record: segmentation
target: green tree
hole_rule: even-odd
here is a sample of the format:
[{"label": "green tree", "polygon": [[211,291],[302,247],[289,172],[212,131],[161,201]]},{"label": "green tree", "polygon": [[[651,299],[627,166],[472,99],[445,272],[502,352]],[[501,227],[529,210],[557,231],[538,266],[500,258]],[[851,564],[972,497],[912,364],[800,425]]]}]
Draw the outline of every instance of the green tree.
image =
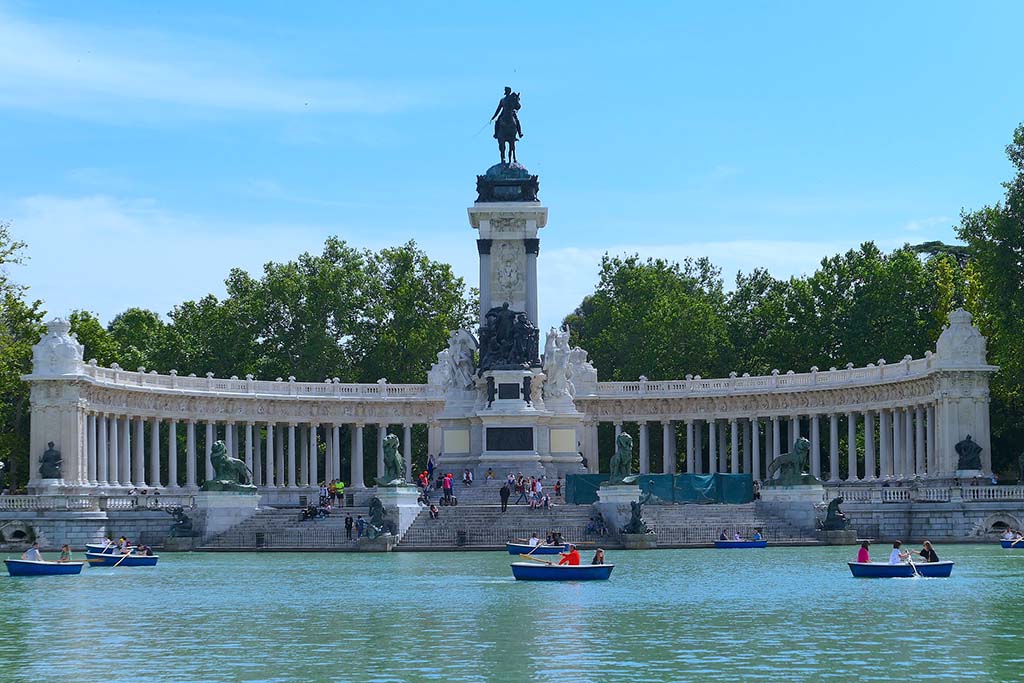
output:
[{"label": "green tree", "polygon": [[88,311],[76,310],[71,312],[69,319],[71,326],[71,332],[84,347],[84,360],[96,359],[98,365],[108,367],[112,364],[121,360],[120,350],[117,342],[99,320],[95,314]]},{"label": "green tree", "polygon": [[971,274],[977,289],[973,294],[978,323],[989,342],[989,361],[1001,367],[991,381],[993,448],[993,466],[998,469],[1010,469],[1024,442],[1024,123],[1015,130],[1006,153],[1015,170],[1015,177],[1003,184],[1005,191],[1004,199],[993,206],[962,214],[958,234],[969,246]]},{"label": "green tree", "polygon": [[145,309],[132,307],[117,315],[108,326],[109,335],[119,349],[119,365],[133,371],[142,365],[152,370],[157,362],[159,351],[164,342],[163,338],[166,333],[165,325],[156,313]]}]

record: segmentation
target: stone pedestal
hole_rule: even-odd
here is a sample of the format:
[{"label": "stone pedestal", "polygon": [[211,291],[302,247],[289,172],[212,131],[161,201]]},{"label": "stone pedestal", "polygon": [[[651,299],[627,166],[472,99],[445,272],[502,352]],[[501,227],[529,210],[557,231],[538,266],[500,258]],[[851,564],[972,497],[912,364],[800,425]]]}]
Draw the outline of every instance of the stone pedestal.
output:
[{"label": "stone pedestal", "polygon": [[858,538],[856,529],[847,529],[845,530],[830,530],[828,531],[822,530],[818,532],[818,537],[821,542],[827,545],[856,545]]},{"label": "stone pedestal", "polygon": [[657,547],[657,536],[653,533],[648,534],[621,534],[624,549],[653,549]]},{"label": "stone pedestal", "polygon": [[49,478],[45,479],[36,479],[33,486],[28,487],[30,493],[38,495],[56,495],[62,493],[62,487],[64,487],[64,480],[59,478]]},{"label": "stone pedestal", "polygon": [[824,502],[825,494],[824,487],[819,484],[812,485],[801,485],[785,487],[781,486],[769,486],[761,489],[761,499],[757,503],[757,508],[781,517],[794,526],[809,531],[816,531],[817,516],[816,507]]},{"label": "stone pedestal", "polygon": [[630,503],[639,502],[641,494],[639,486],[635,484],[610,485],[606,483],[601,485],[598,489],[598,501],[592,504],[602,516],[606,525],[610,532],[616,533],[628,523],[631,517],[631,510]]},{"label": "stone pedestal", "polygon": [[194,495],[195,507],[193,518],[196,529],[200,532],[203,542],[226,531],[252,516],[258,511],[260,497],[259,493],[218,491],[220,492],[199,492]]},{"label": "stone pedestal", "polygon": [[387,517],[395,521],[398,529],[398,539],[402,536],[416,518],[420,511],[420,506],[417,502],[419,491],[416,487],[408,486],[398,487],[379,487],[374,490],[373,495],[380,499],[384,506]]},{"label": "stone pedestal", "polygon": [[357,549],[362,552],[390,552],[397,544],[399,537],[391,534],[383,534],[374,539],[364,537],[357,540],[356,545]]}]

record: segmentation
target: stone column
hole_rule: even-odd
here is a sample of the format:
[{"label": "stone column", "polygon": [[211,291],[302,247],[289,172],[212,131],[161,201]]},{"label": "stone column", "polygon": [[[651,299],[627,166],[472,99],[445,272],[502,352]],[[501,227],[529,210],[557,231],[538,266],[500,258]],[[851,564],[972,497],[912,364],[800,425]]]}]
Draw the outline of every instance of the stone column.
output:
[{"label": "stone column", "polygon": [[108,428],[107,417],[104,413],[98,416],[97,429],[97,481],[98,485],[103,486],[109,485],[108,472],[109,452],[108,441]]},{"label": "stone column", "polygon": [[708,423],[709,442],[708,473],[713,474],[717,473],[718,458],[717,437],[718,433],[717,424],[717,420],[710,420]]},{"label": "stone column", "polygon": [[92,486],[97,486],[97,416],[93,413],[89,413],[86,418],[87,430],[86,429],[87,453],[87,471],[86,473],[87,483]]},{"label": "stone column", "polygon": [[297,425],[294,423],[289,423],[288,428],[287,469],[287,481],[286,486],[289,488],[296,488],[296,429]]},{"label": "stone column", "polygon": [[115,414],[108,417],[109,436],[108,453],[109,464],[108,475],[108,482],[110,486],[120,486],[119,439],[119,419]]},{"label": "stone column", "polygon": [[772,461],[781,456],[781,426],[778,416],[772,416]]},{"label": "stone column", "polygon": [[341,470],[340,447],[340,426],[336,424],[331,426],[332,440],[331,454],[334,477],[339,480],[345,480]]},{"label": "stone column", "polygon": [[727,456],[727,439],[726,422],[721,420],[716,420],[718,435],[718,472],[725,473],[728,471]]},{"label": "stone column", "polygon": [[376,478],[383,479],[385,475],[384,460],[384,438],[387,433],[388,424],[378,424],[376,431]]},{"label": "stone column", "polygon": [[144,418],[138,417],[133,419],[135,429],[134,448],[132,452],[132,480],[134,485],[139,488],[149,488],[146,482],[145,469],[145,459]]},{"label": "stone column", "polygon": [[892,474],[896,477],[902,477],[906,476],[904,459],[905,451],[903,441],[902,409],[897,408],[891,409],[892,445],[892,459],[893,467]]},{"label": "stone column", "polygon": [[614,424],[614,429],[615,439],[617,440],[622,431],[622,422],[617,420]]},{"label": "stone column", "polygon": [[214,472],[211,457],[212,446],[215,439],[215,427],[214,422],[206,422],[204,452],[205,474],[205,478],[208,482],[214,478]]},{"label": "stone column", "polygon": [[309,428],[304,425],[299,425],[297,429],[298,452],[297,463],[297,486],[302,487],[308,486],[309,474],[309,459],[308,436]]},{"label": "stone column", "polygon": [[879,411],[879,424],[880,470],[879,469],[880,478],[893,478],[893,470],[892,433],[889,409],[883,409]]},{"label": "stone column", "polygon": [[743,451],[744,455],[743,462],[743,473],[751,474],[752,466],[751,437],[752,425],[751,420],[747,418],[746,425],[743,429]]},{"label": "stone column", "polygon": [[588,434],[586,455],[588,460],[588,473],[600,473],[599,435],[599,422],[596,420],[591,420],[587,428]]},{"label": "stone column", "polygon": [[649,474],[650,470],[649,455],[649,439],[648,426],[645,421],[638,422],[639,432],[639,474]]},{"label": "stone column", "polygon": [[489,309],[491,298],[490,284],[491,270],[490,264],[491,260],[490,252],[492,243],[492,239],[478,239],[477,241],[479,260],[479,298],[480,304],[479,319],[482,325],[485,319],[486,313]]},{"label": "stone column", "polygon": [[694,436],[695,421],[691,419],[685,420],[686,430],[686,471],[689,475],[695,473]]},{"label": "stone column", "polygon": [[269,489],[276,489],[275,482],[274,462],[275,460],[275,450],[274,423],[267,422],[265,428],[265,460],[264,465],[265,469],[264,480],[264,486]]},{"label": "stone column", "polygon": [[407,482],[413,482],[412,471],[412,425],[406,422],[403,426],[402,446],[403,448],[403,457],[405,465],[405,478]]},{"label": "stone column", "polygon": [[926,448],[927,472],[932,475],[936,475],[939,471],[935,446],[935,409],[934,404],[928,404],[926,408]]},{"label": "stone column", "polygon": [[318,431],[319,425],[313,422],[309,427],[309,467],[307,485],[313,487],[319,487],[318,443]]},{"label": "stone column", "polygon": [[904,472],[905,476],[912,478],[915,474],[919,473],[916,467],[916,460],[915,455],[916,447],[914,441],[914,425],[913,421],[914,413],[911,407],[903,409],[903,426]]},{"label": "stone column", "polygon": [[974,402],[975,412],[975,424],[979,426],[977,442],[983,449],[980,454],[982,462],[983,472],[990,475],[992,472],[992,458],[989,401],[986,392],[986,398],[976,398]]},{"label": "stone column", "polygon": [[255,473],[256,471],[254,463],[253,443],[254,423],[252,422],[246,422],[245,427],[244,461],[246,465],[253,474],[253,482],[255,485]]},{"label": "stone column", "polygon": [[704,470],[703,465],[703,440],[704,422],[700,420],[694,420],[695,440],[694,439],[695,457],[695,468],[693,472],[698,474],[702,474]]},{"label": "stone column", "polygon": [[919,405],[915,409],[915,418],[914,422],[915,426],[915,457],[916,473],[920,476],[930,473],[926,468],[925,445],[925,436],[924,407]]},{"label": "stone column", "polygon": [[676,449],[676,442],[675,428],[671,421],[662,421],[662,428],[663,455],[662,472],[665,474],[675,474],[676,470],[676,459],[675,455]]},{"label": "stone column", "polygon": [[277,430],[275,441],[275,483],[278,488],[284,488],[286,484],[285,453],[285,429],[282,427]]},{"label": "stone column", "polygon": [[172,490],[178,490],[180,487],[178,477],[177,436],[177,419],[170,419],[168,433],[168,488]]},{"label": "stone column", "polygon": [[751,454],[752,458],[751,461],[752,467],[751,472],[753,480],[758,481],[762,479],[761,465],[760,440],[760,419],[756,417],[751,419],[751,433],[752,447]]},{"label": "stone column", "polygon": [[352,435],[351,479],[351,485],[353,489],[365,489],[365,485],[363,471],[363,424],[356,423]]},{"label": "stone column", "polygon": [[150,473],[149,480],[151,485],[158,488],[162,486],[160,471],[160,426],[161,420],[158,418],[153,418],[150,425]]},{"label": "stone column", "polygon": [[[839,437],[839,416],[835,413],[829,414],[830,422],[830,442],[829,446],[830,458],[830,473],[829,477],[830,481],[837,482],[841,481],[840,472]],[[853,471],[855,476],[856,468]]]},{"label": "stone column", "polygon": [[226,453],[229,457],[235,457],[234,423],[230,421],[226,421],[224,428],[224,438]]},{"label": "stone column", "polygon": [[786,452],[790,452],[793,450],[793,446],[797,438],[801,436],[800,430],[799,417],[798,415],[791,415],[789,421],[789,427],[786,446]]},{"label": "stone column", "polygon": [[538,311],[537,261],[539,250],[539,238],[528,238],[523,240],[526,258],[526,313],[535,326],[539,326]]},{"label": "stone column", "polygon": [[849,411],[846,415],[847,419],[848,435],[848,474],[847,481],[858,481],[856,435],[856,414]]},{"label": "stone column", "polygon": [[872,480],[876,479],[875,438],[875,431],[874,412],[870,411],[864,411],[864,438],[865,448],[864,467],[865,469],[864,480]]},{"label": "stone column", "polygon": [[729,419],[730,439],[730,474],[739,474],[739,438],[737,421],[734,417]]},{"label": "stone column", "polygon": [[253,433],[253,465],[252,470],[253,484],[257,486],[264,486],[264,480],[263,480],[265,469],[263,454],[263,437],[259,423],[253,423],[254,428]]},{"label": "stone column", "polygon": [[323,424],[324,432],[325,455],[324,464],[324,470],[325,474],[324,479],[328,484],[339,477],[335,472],[333,458],[333,451],[334,435],[332,425]]},{"label": "stone column", "polygon": [[197,487],[197,459],[195,433],[196,421],[190,418],[187,423],[186,432],[186,488],[194,491]]},{"label": "stone column", "polygon": [[119,450],[119,454],[121,474],[121,483],[125,486],[132,486],[133,482],[131,468],[131,457],[132,453],[131,436],[131,419],[127,416],[121,417],[121,428],[120,432],[121,442],[121,446]]},{"label": "stone column", "polygon": [[[817,413],[810,416],[811,420],[810,441],[811,473],[817,478],[821,479],[821,455],[820,432],[820,421]],[[830,480],[834,478],[834,468],[830,473]]]}]

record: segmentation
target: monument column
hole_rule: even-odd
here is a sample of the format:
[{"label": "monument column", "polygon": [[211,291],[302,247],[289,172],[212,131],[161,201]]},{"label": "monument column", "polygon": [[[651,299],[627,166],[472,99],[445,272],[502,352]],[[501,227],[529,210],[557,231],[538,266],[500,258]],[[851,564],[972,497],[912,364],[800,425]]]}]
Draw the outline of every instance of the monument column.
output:
[{"label": "monument column", "polygon": [[491,293],[491,251],[492,239],[477,239],[479,262],[479,291],[480,295],[479,300],[480,305],[479,320],[483,321],[492,300]]},{"label": "monument column", "polygon": [[275,453],[274,423],[267,421],[265,432],[265,464],[264,487],[271,489],[276,488],[275,483],[274,465]]},{"label": "monument column", "polygon": [[762,477],[761,466],[760,441],[760,422],[759,418],[755,417],[751,419],[751,454],[752,458],[751,461],[752,466],[751,471],[752,477],[754,481],[760,481]]},{"label": "monument column", "polygon": [[131,438],[131,419],[128,415],[121,418],[121,429],[120,433],[121,441],[121,446],[119,450],[119,454],[122,485],[131,487],[133,483],[131,468],[131,457],[132,453]]},{"label": "monument column", "polygon": [[875,439],[875,432],[874,413],[869,410],[863,412],[864,418],[864,439],[865,449],[864,464],[865,469],[864,480],[876,480]]},{"label": "monument column", "polygon": [[150,429],[150,473],[149,480],[152,486],[158,488],[162,486],[160,474],[160,419],[155,417],[151,420]]},{"label": "monument column", "polygon": [[180,489],[178,477],[177,437],[177,419],[170,419],[168,431],[168,487],[172,490]]},{"label": "monument column", "polygon": [[254,422],[246,422],[245,427],[245,435],[244,458],[245,464],[253,474],[253,478],[255,481],[255,473],[253,455],[253,444]]},{"label": "monument column", "polygon": [[389,425],[381,423],[377,425],[376,434],[376,478],[383,479],[385,475],[384,460],[384,439]]},{"label": "monument column", "polygon": [[98,440],[97,445],[97,483],[101,486],[109,486],[108,473],[108,461],[109,461],[107,416],[103,414],[98,415],[97,432],[97,436]]},{"label": "monument column", "polygon": [[332,439],[331,450],[332,466],[334,478],[343,481],[344,477],[341,470],[340,447],[340,426],[334,423],[331,427]]},{"label": "monument column", "polygon": [[856,435],[856,414],[852,412],[847,412],[848,442],[848,474],[847,481],[858,481]]},{"label": "monument column", "polygon": [[353,489],[366,489],[365,485],[363,471],[363,424],[356,423],[352,432],[351,477],[351,485]]},{"label": "monument column", "polygon": [[709,455],[708,462],[709,464],[708,473],[713,474],[717,473],[718,458],[717,437],[717,420],[713,420],[708,421],[709,445]]},{"label": "monument column", "polygon": [[888,409],[881,409],[879,412],[879,442],[880,458],[879,462],[880,466],[879,473],[881,478],[892,478],[893,474],[892,466],[893,462],[892,453],[892,433],[890,421],[890,414]]},{"label": "monument column", "polygon": [[676,471],[676,459],[675,455],[676,449],[675,429],[673,424],[670,420],[662,422],[662,431],[663,455],[662,472],[666,474],[674,474]]},{"label": "monument column", "polygon": [[413,482],[412,469],[412,425],[409,423],[403,423],[403,435],[402,439],[403,455],[405,466],[405,476],[406,482]]},{"label": "monument column", "polygon": [[224,431],[224,438],[226,453],[227,456],[231,457],[235,457],[236,452],[235,443],[234,422],[229,420],[225,422]]},{"label": "monument column", "polygon": [[639,433],[639,474],[650,474],[649,459],[649,442],[648,425],[646,421],[638,421]]},{"label": "monument column", "polygon": [[693,420],[694,438],[694,442],[695,456],[693,473],[699,474],[703,473],[703,436],[704,422],[700,420]]},{"label": "monument column", "polygon": [[190,418],[187,423],[186,432],[186,488],[194,491],[197,487],[197,472],[195,434],[196,421]]},{"label": "monument column", "polygon": [[915,458],[916,472],[919,476],[927,474],[925,455],[925,437],[924,408],[919,405],[914,408],[915,436]]},{"label": "monument column", "polygon": [[692,475],[695,471],[694,444],[694,420],[690,419],[685,419],[686,431],[686,472]]},{"label": "monument column", "polygon": [[135,426],[135,447],[133,451],[132,478],[134,485],[138,488],[147,488],[145,472],[145,443],[144,434],[145,420],[141,417],[137,417],[133,419]]},{"label": "monument column", "polygon": [[287,464],[287,478],[286,487],[291,488],[296,488],[296,432],[297,424],[293,423],[289,423],[288,427]]},{"label": "monument column", "polygon": [[781,426],[778,416],[772,416],[772,460],[774,460],[781,456]]},{"label": "monument column", "polygon": [[926,448],[927,472],[931,475],[937,474],[939,470],[936,456],[935,441],[935,419],[934,404],[931,403],[926,406]]},{"label": "monument column", "polygon": [[215,427],[213,422],[207,421],[205,431],[204,457],[205,469],[205,477],[206,481],[211,481],[214,477],[214,472],[211,457],[212,446],[215,439]]},{"label": "monument column", "polygon": [[539,254],[539,238],[525,238],[523,242],[526,258],[526,313],[535,326],[539,325],[537,273],[537,258]]},{"label": "monument column", "polygon": [[746,421],[746,425],[743,429],[743,451],[744,455],[743,462],[743,473],[751,474],[753,458],[752,460],[751,441],[752,423],[749,417]]},{"label": "monument column", "polygon": [[739,474],[739,442],[737,421],[734,417],[729,419],[730,437],[730,474]]},{"label": "monument column", "polygon": [[718,435],[718,472],[724,473],[728,472],[727,443],[726,420],[716,420]]},{"label": "monument column", "polygon": [[97,418],[95,413],[89,413],[86,420],[87,424],[87,483],[92,486],[97,486]]},{"label": "monument column", "polygon": [[[813,477],[821,479],[821,455],[820,432],[820,423],[818,414],[812,414],[810,417],[810,444],[811,450],[810,454],[811,462],[811,472]],[[830,474],[830,479],[834,478],[834,470]]]},{"label": "monument column", "polygon": [[108,416],[109,436],[109,450],[108,454],[109,460],[109,484],[112,486],[120,486],[119,440],[119,418],[115,415]]},{"label": "monument column", "polygon": [[275,483],[278,488],[284,488],[286,484],[285,453],[285,428],[282,426],[276,430],[275,443],[275,463],[274,467],[275,477]]},{"label": "monument column", "polygon": [[311,423],[308,428],[309,432],[309,448],[308,461],[307,486],[314,487],[319,486],[318,441],[318,433],[319,425],[316,423]]},{"label": "monument column", "polygon": [[917,473],[915,453],[916,447],[914,441],[914,413],[912,407],[908,407],[902,410],[903,429],[904,473],[906,477],[911,478]]}]

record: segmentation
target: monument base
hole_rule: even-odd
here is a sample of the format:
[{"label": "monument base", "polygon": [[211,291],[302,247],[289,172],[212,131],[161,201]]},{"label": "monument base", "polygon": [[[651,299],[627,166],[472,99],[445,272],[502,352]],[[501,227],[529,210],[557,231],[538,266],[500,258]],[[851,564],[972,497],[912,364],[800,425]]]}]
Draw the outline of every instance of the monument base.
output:
[{"label": "monument base", "polygon": [[365,537],[358,539],[356,543],[357,549],[362,552],[390,552],[397,544],[399,537],[393,534],[385,533],[374,539],[370,539]]},{"label": "monument base", "polygon": [[604,521],[606,527],[613,533],[617,532],[627,524],[631,517],[631,502],[639,502],[641,494],[639,486],[635,484],[626,484],[610,485],[606,483],[600,486],[597,491],[598,501],[592,505],[600,514]]},{"label": "monument base", "polygon": [[657,538],[654,533],[644,534],[639,534],[623,533],[621,536],[624,549],[653,549],[657,547]]},{"label": "monument base", "polygon": [[261,496],[257,493],[218,491],[201,491],[194,494],[197,527],[200,531],[201,537],[205,541],[224,532],[257,513]]},{"label": "monument base", "polygon": [[858,538],[856,529],[847,529],[843,530],[819,530],[818,537],[821,542],[826,545],[856,545]]},{"label": "monument base", "polygon": [[761,501],[768,503],[786,502],[791,503],[807,503],[813,506],[824,502],[825,490],[821,484],[812,484],[810,485],[782,486],[767,486],[761,489]]},{"label": "monument base", "polygon": [[378,487],[373,493],[383,504],[386,512],[386,516],[395,521],[398,531],[396,540],[402,536],[419,514],[421,507],[417,501],[419,497],[419,489],[411,486],[400,486],[396,487]]}]

